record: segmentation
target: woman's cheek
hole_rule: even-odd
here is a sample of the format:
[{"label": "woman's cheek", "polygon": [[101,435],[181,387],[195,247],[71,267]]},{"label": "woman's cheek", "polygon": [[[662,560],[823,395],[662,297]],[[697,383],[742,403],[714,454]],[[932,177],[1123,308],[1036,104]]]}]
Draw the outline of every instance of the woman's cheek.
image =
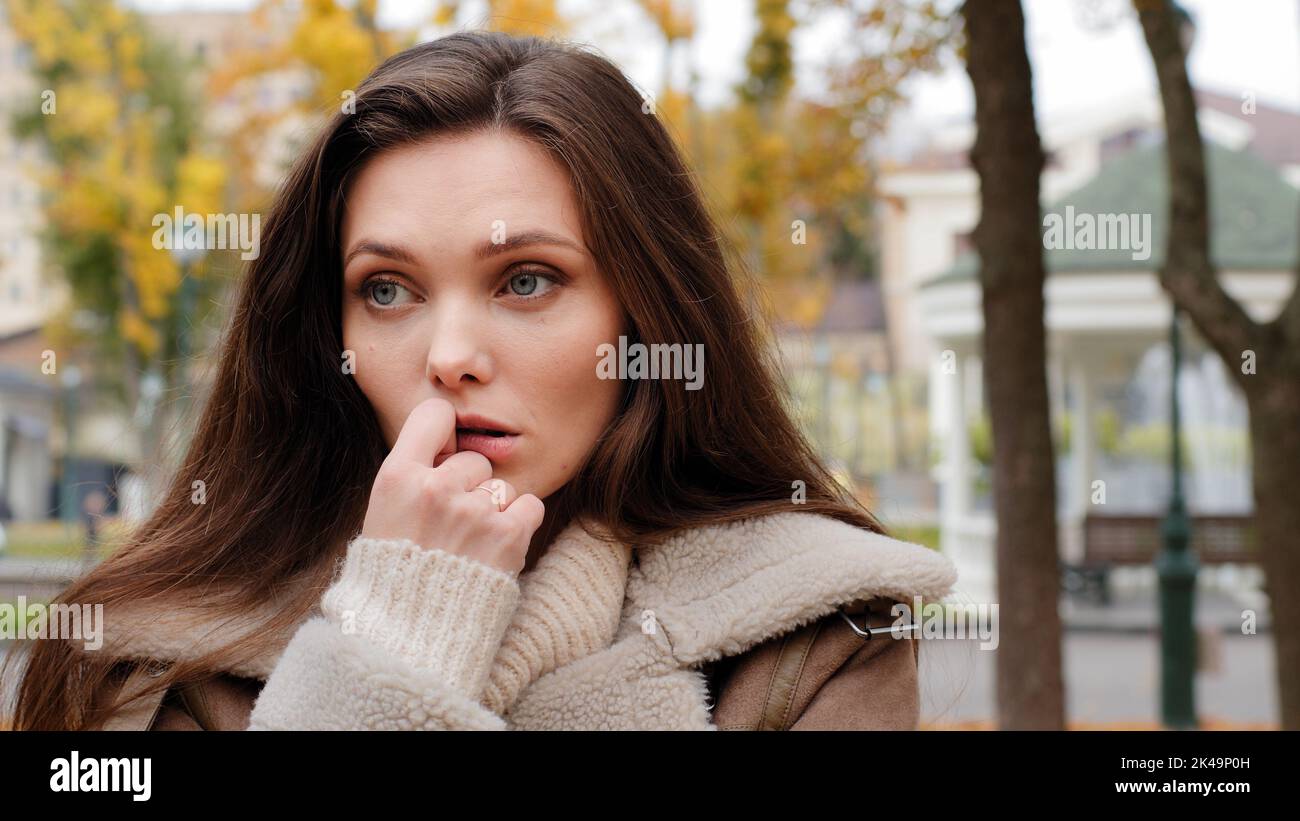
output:
[{"label": "woman's cheek", "polygon": [[389,447],[393,445],[409,410],[419,401],[419,393],[411,388],[392,365],[403,357],[394,353],[381,353],[377,345],[368,344],[357,355],[356,379],[359,387],[370,403]]}]

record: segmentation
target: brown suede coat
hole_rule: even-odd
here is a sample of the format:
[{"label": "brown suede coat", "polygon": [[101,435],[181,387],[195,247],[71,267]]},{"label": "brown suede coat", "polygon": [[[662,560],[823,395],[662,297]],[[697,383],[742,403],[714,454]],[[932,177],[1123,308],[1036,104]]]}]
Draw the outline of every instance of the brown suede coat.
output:
[{"label": "brown suede coat", "polygon": [[[918,665],[919,641],[909,638],[896,639],[886,632],[867,639],[855,632],[841,612],[861,627],[889,627],[891,600],[883,597],[851,604],[806,626],[763,642],[736,656],[722,658],[703,667],[714,706],[712,719],[719,730],[916,730],[919,716]],[[244,730],[263,682],[255,678],[224,674],[181,688],[172,688],[161,701],[154,701],[118,723],[114,729],[189,730]]]},{"label": "brown suede coat", "polygon": [[[657,544],[637,547],[618,606],[607,614],[613,643],[538,676],[517,695],[503,716],[474,701],[452,699],[415,679],[357,676],[354,664],[383,664],[376,655],[358,655],[365,642],[346,638],[329,619],[314,617],[266,644],[258,655],[210,677],[117,711],[109,728],[274,729],[368,726],[521,729],[915,729],[919,719],[918,639],[891,636],[892,604],[941,599],[956,581],[956,566],[935,551],[820,515],[790,512],[692,528]],[[105,650],[128,660],[122,668],[134,668],[124,687],[138,694],[150,662],[196,658],[264,630],[284,601],[272,601],[233,620],[142,603],[140,613],[106,617]],[[557,558],[599,549],[601,542],[576,524],[559,536],[553,549]],[[378,697],[381,708],[402,698],[429,699],[436,711],[357,713]],[[860,632],[865,625],[886,629],[867,638]],[[520,618],[533,615],[521,605]]]}]

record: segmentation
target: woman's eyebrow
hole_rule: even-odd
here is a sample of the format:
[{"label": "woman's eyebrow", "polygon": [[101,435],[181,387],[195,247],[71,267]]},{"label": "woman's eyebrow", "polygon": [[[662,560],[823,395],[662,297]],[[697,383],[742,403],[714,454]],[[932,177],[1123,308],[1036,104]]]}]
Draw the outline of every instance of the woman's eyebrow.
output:
[{"label": "woman's eyebrow", "polygon": [[556,245],[568,248],[584,254],[588,253],[587,249],[581,245],[563,236],[543,230],[530,230],[515,234],[500,242],[488,241],[479,246],[476,253],[477,259],[482,260],[523,247],[538,245]]},{"label": "woman's eyebrow", "polygon": [[412,265],[416,264],[415,255],[401,246],[389,245],[378,241],[366,239],[359,242],[346,256],[343,263],[345,268],[354,257],[363,254],[370,254],[387,258],[396,261]]},{"label": "woman's eyebrow", "polygon": [[[481,260],[524,247],[539,245],[555,245],[571,249],[581,253],[588,253],[585,247],[561,235],[542,230],[529,230],[514,235],[500,242],[488,241],[479,246],[476,252],[477,259]],[[415,255],[402,246],[392,245],[375,240],[366,239],[359,242],[346,256],[343,263],[345,268],[357,255],[371,254],[407,264],[416,264]]]}]

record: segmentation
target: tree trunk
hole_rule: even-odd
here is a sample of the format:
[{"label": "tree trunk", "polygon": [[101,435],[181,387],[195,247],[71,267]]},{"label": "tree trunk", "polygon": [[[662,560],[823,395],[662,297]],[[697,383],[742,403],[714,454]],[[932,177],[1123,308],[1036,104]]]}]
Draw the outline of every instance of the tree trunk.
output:
[{"label": "tree trunk", "polygon": [[1300,597],[1296,593],[1296,584],[1300,582],[1300,478],[1300,379],[1295,376],[1300,370],[1292,368],[1290,381],[1283,379],[1270,380],[1269,391],[1257,391],[1250,410],[1256,542],[1266,577],[1266,589],[1270,602],[1274,636],[1281,727],[1290,730],[1300,729]]},{"label": "tree trunk", "polygon": [[997,578],[1002,640],[997,656],[997,698],[1002,729],[1062,729],[1064,724],[1054,453],[1049,421],[1043,291],[1045,278],[1040,223],[1039,178],[1045,161],[1034,118],[1031,71],[1025,46],[1023,14],[1018,0],[967,0],[962,9],[967,35],[967,68],[975,95],[977,135],[971,158],[981,182],[981,215],[973,237],[979,255],[983,302],[984,380],[992,427],[994,500],[997,522]]},{"label": "tree trunk", "polygon": [[[1168,0],[1134,0],[1156,71],[1164,113],[1170,198],[1170,226],[1165,268],[1160,272],[1161,283],[1176,304],[1189,315],[1203,337],[1213,346],[1244,393],[1250,413],[1255,531],[1272,612],[1281,728],[1300,731],[1300,560],[1300,423],[1300,276],[1283,310],[1269,324],[1256,323],[1221,286],[1209,254],[1209,214],[1203,146],[1177,16]],[[1243,368],[1243,355],[1253,351],[1256,368]]]}]

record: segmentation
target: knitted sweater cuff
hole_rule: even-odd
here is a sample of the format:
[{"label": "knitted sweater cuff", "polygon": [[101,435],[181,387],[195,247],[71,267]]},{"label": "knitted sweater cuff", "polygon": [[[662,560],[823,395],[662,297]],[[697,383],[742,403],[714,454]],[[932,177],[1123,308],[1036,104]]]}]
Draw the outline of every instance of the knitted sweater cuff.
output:
[{"label": "knitted sweater cuff", "polygon": [[451,687],[472,699],[479,699],[519,599],[520,590],[516,577],[478,561],[434,548],[426,549],[408,540],[382,540],[358,538],[349,543],[341,571],[321,598],[322,613],[343,632],[357,634],[403,659],[418,671],[434,673]]}]

